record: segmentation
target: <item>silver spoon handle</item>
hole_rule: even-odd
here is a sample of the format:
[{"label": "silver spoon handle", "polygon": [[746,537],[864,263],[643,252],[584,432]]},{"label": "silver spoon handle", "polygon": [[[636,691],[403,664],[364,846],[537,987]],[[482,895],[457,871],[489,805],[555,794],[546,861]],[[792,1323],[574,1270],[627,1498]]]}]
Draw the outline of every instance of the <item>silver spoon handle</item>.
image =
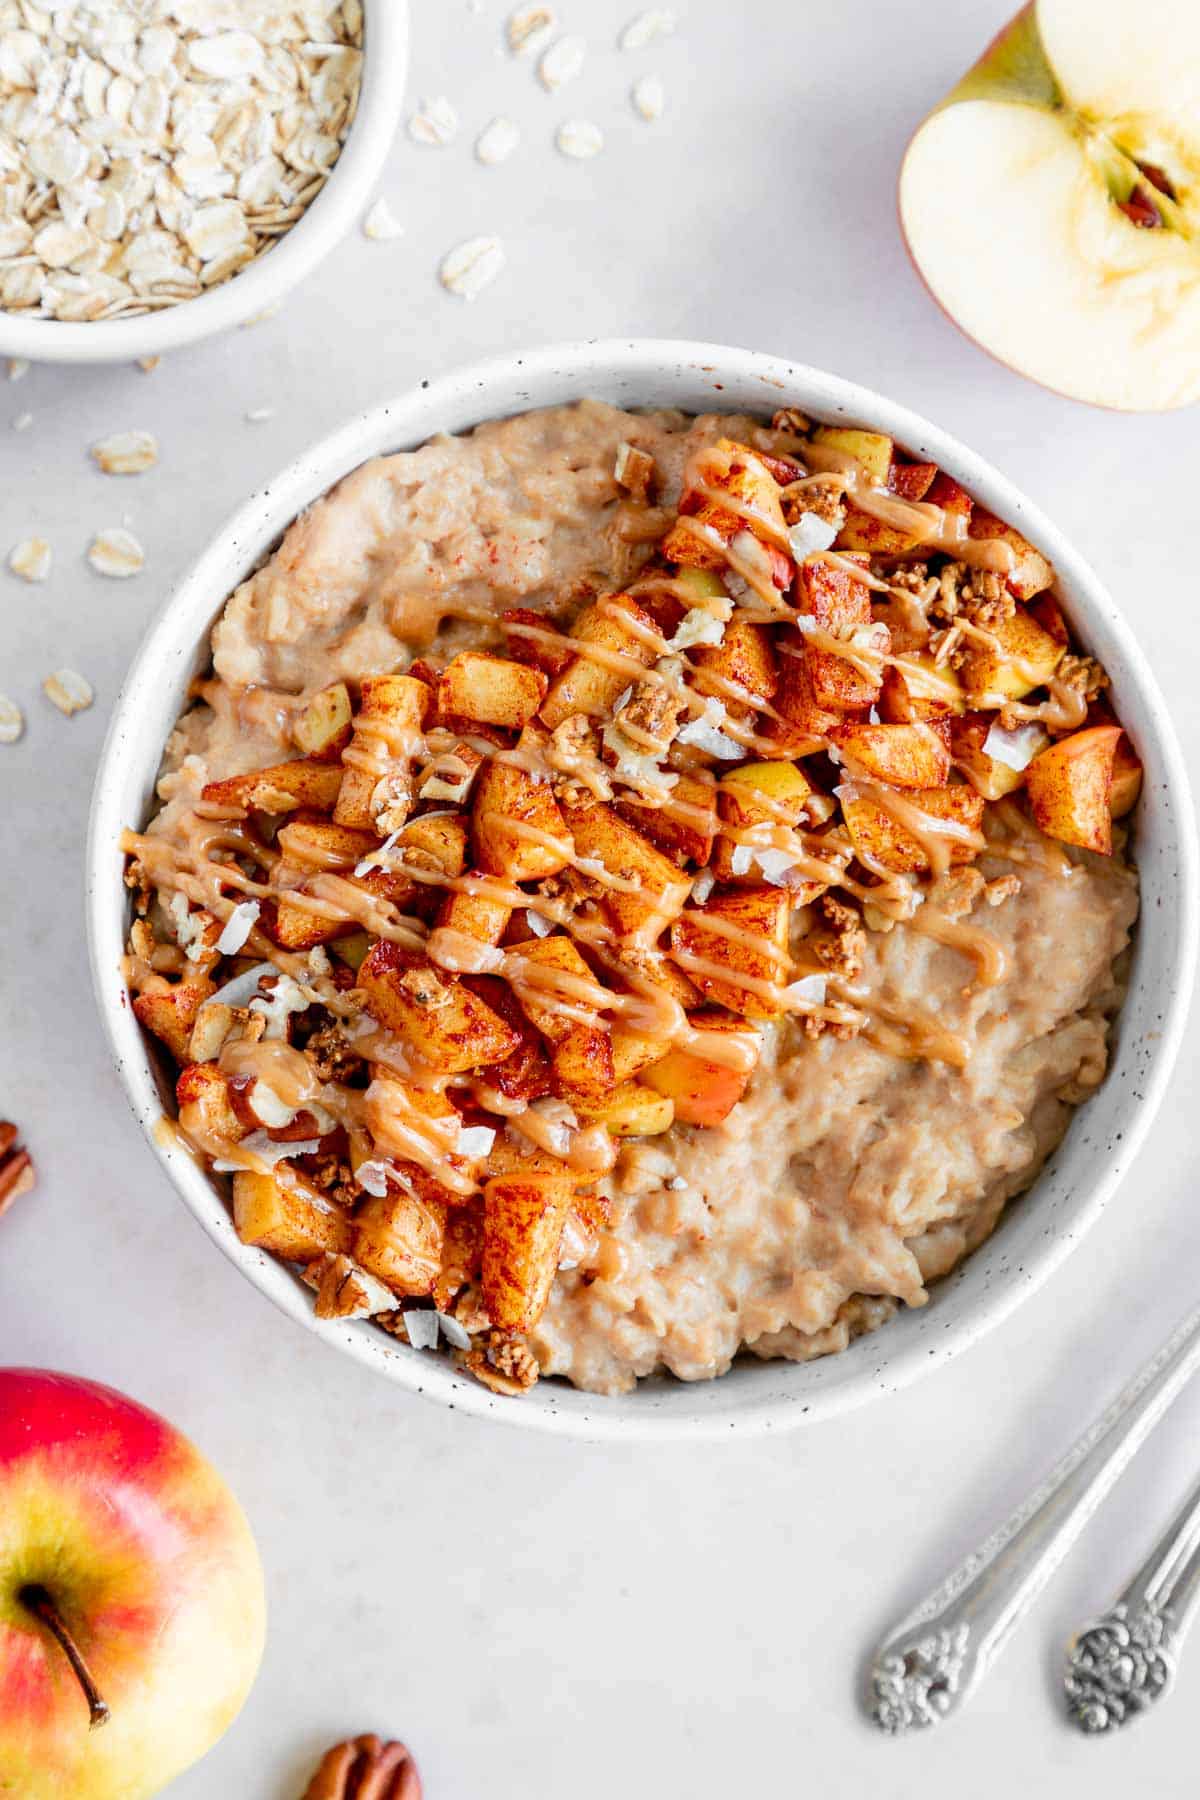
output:
[{"label": "silver spoon handle", "polygon": [[1198,1482],[1138,1570],[1105,1613],[1075,1637],[1068,1649],[1064,1685],[1070,1716],[1084,1733],[1098,1734],[1119,1728],[1166,1694],[1173,1682],[1185,1637],[1195,1617],[1200,1596],[1200,1486]]},{"label": "silver spoon handle", "polygon": [[880,1646],[870,1666],[870,1711],[878,1726],[893,1735],[933,1725],[961,1706],[994,1659],[1125,1467],[1200,1364],[1200,1311],[1198,1307],[1179,1325],[1159,1351],[1092,1424],[1013,1515],[914,1608]]}]

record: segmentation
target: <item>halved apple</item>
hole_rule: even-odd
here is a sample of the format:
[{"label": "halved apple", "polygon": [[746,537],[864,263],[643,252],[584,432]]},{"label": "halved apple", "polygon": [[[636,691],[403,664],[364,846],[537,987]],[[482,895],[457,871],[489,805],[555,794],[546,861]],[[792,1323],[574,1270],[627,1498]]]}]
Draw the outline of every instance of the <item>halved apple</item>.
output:
[{"label": "halved apple", "polygon": [[904,159],[898,195],[903,229],[916,266],[937,300],[968,335],[1014,369],[1067,396],[1123,410],[1158,411],[1200,399],[1200,124],[1194,73],[1200,62],[1200,7],[1191,0],[1036,0],[1015,18],[915,134]]}]

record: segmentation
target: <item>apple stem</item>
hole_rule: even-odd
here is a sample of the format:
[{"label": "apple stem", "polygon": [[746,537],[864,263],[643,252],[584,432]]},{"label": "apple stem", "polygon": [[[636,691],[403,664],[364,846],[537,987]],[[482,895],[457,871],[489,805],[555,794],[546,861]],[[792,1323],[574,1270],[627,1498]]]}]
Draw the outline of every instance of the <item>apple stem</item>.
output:
[{"label": "apple stem", "polygon": [[18,1600],[54,1637],[66,1657],[87,1701],[89,1709],[89,1728],[94,1729],[106,1723],[110,1716],[110,1709],[100,1694],[81,1653],[47,1589],[38,1584],[28,1584],[19,1591]]}]

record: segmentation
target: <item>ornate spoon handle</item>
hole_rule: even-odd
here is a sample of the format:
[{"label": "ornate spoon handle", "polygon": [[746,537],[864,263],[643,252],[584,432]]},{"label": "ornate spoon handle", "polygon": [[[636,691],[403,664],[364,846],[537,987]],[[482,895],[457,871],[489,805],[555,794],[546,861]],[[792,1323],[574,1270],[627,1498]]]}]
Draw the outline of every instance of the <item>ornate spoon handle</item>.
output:
[{"label": "ornate spoon handle", "polygon": [[895,1734],[933,1725],[963,1704],[1125,1467],[1200,1364],[1200,1311],[1198,1307],[1179,1325],[1159,1351],[1077,1441],[1018,1510],[916,1606],[879,1647],[870,1667],[870,1712],[882,1730]]},{"label": "ornate spoon handle", "polygon": [[1074,1638],[1068,1649],[1064,1685],[1070,1716],[1083,1732],[1096,1735],[1117,1728],[1138,1716],[1170,1689],[1177,1671],[1179,1653],[1200,1601],[1200,1487],[1198,1483],[1134,1576],[1103,1615]]}]

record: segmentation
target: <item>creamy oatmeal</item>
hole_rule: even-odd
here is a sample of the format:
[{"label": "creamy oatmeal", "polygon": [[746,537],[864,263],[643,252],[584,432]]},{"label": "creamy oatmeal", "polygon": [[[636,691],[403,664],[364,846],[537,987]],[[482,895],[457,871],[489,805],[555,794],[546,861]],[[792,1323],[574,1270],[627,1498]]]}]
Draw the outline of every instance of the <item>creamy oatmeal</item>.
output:
[{"label": "creamy oatmeal", "polygon": [[363,465],[293,524],[271,559],[232,595],[213,634],[213,665],[168,746],[157,816],[126,844],[138,906],[127,959],[138,1014],[178,1061],[179,1128],[216,1170],[230,1173],[239,1235],[301,1268],[323,1317],[372,1318],[407,1343],[447,1351],[499,1392],[517,1392],[545,1373],[609,1393],[661,1369],[687,1380],[720,1375],[739,1353],[803,1359],[832,1352],[909,1304],[990,1233],[1007,1201],[1029,1185],[1102,1075],[1138,893],[1120,820],[1135,803],[1141,770],[1109,704],[1105,674],[1069,636],[1046,559],[933,465],[910,460],[881,434],[775,419],[628,413],[590,401],[489,425]]}]

